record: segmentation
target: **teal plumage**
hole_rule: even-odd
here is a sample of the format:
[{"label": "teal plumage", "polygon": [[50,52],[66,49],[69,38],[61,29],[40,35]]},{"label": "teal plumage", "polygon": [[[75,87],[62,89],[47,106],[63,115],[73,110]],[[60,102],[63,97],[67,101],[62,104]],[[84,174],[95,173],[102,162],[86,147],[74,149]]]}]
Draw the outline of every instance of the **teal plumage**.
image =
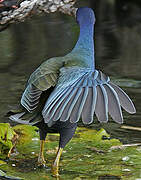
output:
[{"label": "teal plumage", "polygon": [[[76,13],[77,21],[80,27],[80,33],[79,38],[75,46],[72,51],[68,54],[62,57],[55,57],[50,59],[46,61],[37,68],[37,70],[32,73],[28,81],[27,86],[22,96],[21,101],[21,105],[25,108],[27,112],[23,113],[17,114],[10,116],[10,119],[21,123],[34,124],[38,122],[42,121],[48,125],[49,127],[53,125],[56,121],[60,121],[64,122],[69,121],[72,123],[77,123],[81,117],[84,124],[89,124],[93,122],[94,112],[100,122],[108,122],[108,112],[112,118],[115,122],[122,123],[123,119],[121,107],[130,113],[135,113],[136,111],[134,106],[131,100],[126,93],[117,86],[110,82],[110,78],[108,77],[100,71],[96,70],[95,67],[93,33],[95,20],[95,16],[93,11],[89,8],[79,8]],[[41,97],[43,92],[49,92],[47,99]],[[32,114],[30,118],[26,118],[30,113]],[[53,90],[49,91],[50,87],[54,87]],[[38,121],[35,117],[39,117]]]}]

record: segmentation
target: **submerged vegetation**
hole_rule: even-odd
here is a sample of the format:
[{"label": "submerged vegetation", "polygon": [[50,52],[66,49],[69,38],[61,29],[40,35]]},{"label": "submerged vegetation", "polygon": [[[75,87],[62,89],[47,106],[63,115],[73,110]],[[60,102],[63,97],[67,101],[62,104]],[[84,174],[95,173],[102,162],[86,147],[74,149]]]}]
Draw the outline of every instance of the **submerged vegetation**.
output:
[{"label": "submerged vegetation", "polygon": [[[79,127],[70,143],[66,147],[63,154],[60,164],[60,175],[59,179],[73,179],[77,180],[86,179],[93,179],[97,180],[106,178],[131,180],[140,179],[141,177],[141,147],[135,147],[113,148],[116,146],[122,147],[122,143],[117,139],[112,139],[108,133],[103,129],[98,131],[90,129],[83,127]],[[46,146],[45,157],[47,161],[46,167],[42,168],[38,167],[37,161],[39,148],[39,143],[38,128],[26,125],[17,125],[12,128],[9,124],[5,123],[6,124],[1,123],[0,134],[0,159],[0,176],[9,179],[42,180],[51,179],[55,179],[52,177],[50,168],[55,156],[57,150],[59,137],[58,134],[49,134],[46,140]],[[12,147],[12,152],[10,156],[9,160],[7,160],[8,152]],[[12,140],[16,134],[17,139]],[[4,152],[3,149],[8,149]]]}]

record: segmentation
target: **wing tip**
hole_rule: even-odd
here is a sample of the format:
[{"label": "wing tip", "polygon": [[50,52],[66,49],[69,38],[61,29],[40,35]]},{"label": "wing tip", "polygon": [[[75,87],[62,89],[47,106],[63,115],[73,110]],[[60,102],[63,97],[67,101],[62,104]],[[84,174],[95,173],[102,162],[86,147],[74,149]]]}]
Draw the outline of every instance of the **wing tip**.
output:
[{"label": "wing tip", "polygon": [[82,115],[82,120],[83,124],[88,125],[90,125],[94,120],[93,116],[88,117],[90,116],[86,117],[88,118],[84,118]]},{"label": "wing tip", "polygon": [[128,95],[127,93],[126,95],[126,92],[118,86],[112,82],[109,82],[110,86],[112,86],[112,87],[116,92],[120,101],[120,103],[123,109],[129,113],[131,114],[135,114],[136,113],[136,109],[133,102]]},{"label": "wing tip", "polygon": [[136,113],[136,109],[133,111],[128,113],[132,114],[135,114]]},{"label": "wing tip", "polygon": [[20,113],[19,113],[9,116],[9,119],[15,122],[23,124],[31,124],[27,121],[26,121],[19,119],[26,113],[24,112]]},{"label": "wing tip", "polygon": [[135,114],[136,113],[136,109],[132,101],[131,100],[132,104],[132,109],[131,107],[130,111],[127,111],[131,114]]}]

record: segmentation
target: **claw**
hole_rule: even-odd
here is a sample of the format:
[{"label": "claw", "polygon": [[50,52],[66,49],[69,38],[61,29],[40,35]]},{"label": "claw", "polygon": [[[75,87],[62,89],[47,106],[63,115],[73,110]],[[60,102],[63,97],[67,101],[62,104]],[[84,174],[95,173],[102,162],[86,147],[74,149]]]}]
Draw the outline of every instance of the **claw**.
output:
[{"label": "claw", "polygon": [[38,165],[40,166],[44,166],[45,168],[46,164],[46,160],[45,162],[44,157],[40,156],[38,158]]},{"label": "claw", "polygon": [[58,177],[59,175],[59,171],[58,173],[59,167],[58,166],[52,165],[52,170],[51,168],[52,174],[54,177]]},{"label": "claw", "polygon": [[52,166],[52,175],[55,177],[59,177],[59,163],[61,155],[63,151],[63,148],[59,148],[59,150],[58,150],[56,158]]},{"label": "claw", "polygon": [[10,158],[13,148],[13,146],[9,151],[7,157]]},{"label": "claw", "polygon": [[46,161],[45,161],[43,152],[44,150],[44,145],[45,141],[43,140],[41,140],[40,143],[40,150],[38,158],[38,162],[39,166],[44,166],[45,168]]}]

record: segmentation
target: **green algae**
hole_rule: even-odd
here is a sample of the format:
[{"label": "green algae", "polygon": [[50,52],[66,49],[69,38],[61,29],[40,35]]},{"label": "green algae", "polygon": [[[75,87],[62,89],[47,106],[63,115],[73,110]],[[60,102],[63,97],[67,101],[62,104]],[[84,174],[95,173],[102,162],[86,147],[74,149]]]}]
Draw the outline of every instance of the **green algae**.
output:
[{"label": "green algae", "polygon": [[1,160],[0,161],[0,165],[7,164],[5,161]]},{"label": "green algae", "polygon": [[6,173],[1,170],[0,171],[0,177],[3,178],[11,180],[22,180],[22,178],[12,176],[8,176]]},{"label": "green algae", "polygon": [[9,151],[13,146],[13,142],[12,142],[14,138],[14,137],[16,134],[14,130],[10,127],[10,124],[6,123],[0,123],[0,158],[7,156]]},{"label": "green algae", "polygon": [[[74,138],[69,142],[64,150],[60,163],[60,175],[59,179],[65,179],[69,180],[73,179],[78,180],[83,179],[92,179],[97,180],[101,179],[105,177],[113,179],[133,180],[141,178],[141,147],[127,147],[123,149],[111,149],[112,146],[121,145],[122,143],[117,139],[111,139],[109,134],[103,129],[99,131],[94,130],[89,128],[79,127],[76,132]],[[12,154],[9,160],[6,164],[0,164],[0,169],[5,172],[6,172],[7,176],[18,177],[22,178],[26,180],[38,180],[55,179],[51,174],[51,165],[54,160],[58,145],[58,134],[49,134],[46,140],[45,149],[46,149],[45,153],[46,164],[47,168],[38,168],[37,161],[40,143],[38,134],[37,133],[37,128],[25,125],[19,125],[12,128],[19,135],[19,139],[16,148],[19,154]]]},{"label": "green algae", "polygon": [[17,145],[19,147],[27,146],[30,142],[31,144],[32,138],[38,137],[38,132],[37,134],[38,128],[34,126],[24,125],[17,125],[13,127],[13,129],[16,133],[17,135],[18,133],[19,139]]},{"label": "green algae", "polygon": [[[121,145],[122,143],[117,139],[110,139],[110,135],[102,128],[98,131],[92,129],[86,128],[79,128],[76,133],[80,134],[79,135],[78,141],[82,140],[84,143],[85,141],[88,147],[89,144],[91,148],[93,146],[99,148],[103,150],[105,149],[106,150],[110,148],[112,146],[117,145]],[[103,141],[103,137],[107,139],[105,139]]]}]

